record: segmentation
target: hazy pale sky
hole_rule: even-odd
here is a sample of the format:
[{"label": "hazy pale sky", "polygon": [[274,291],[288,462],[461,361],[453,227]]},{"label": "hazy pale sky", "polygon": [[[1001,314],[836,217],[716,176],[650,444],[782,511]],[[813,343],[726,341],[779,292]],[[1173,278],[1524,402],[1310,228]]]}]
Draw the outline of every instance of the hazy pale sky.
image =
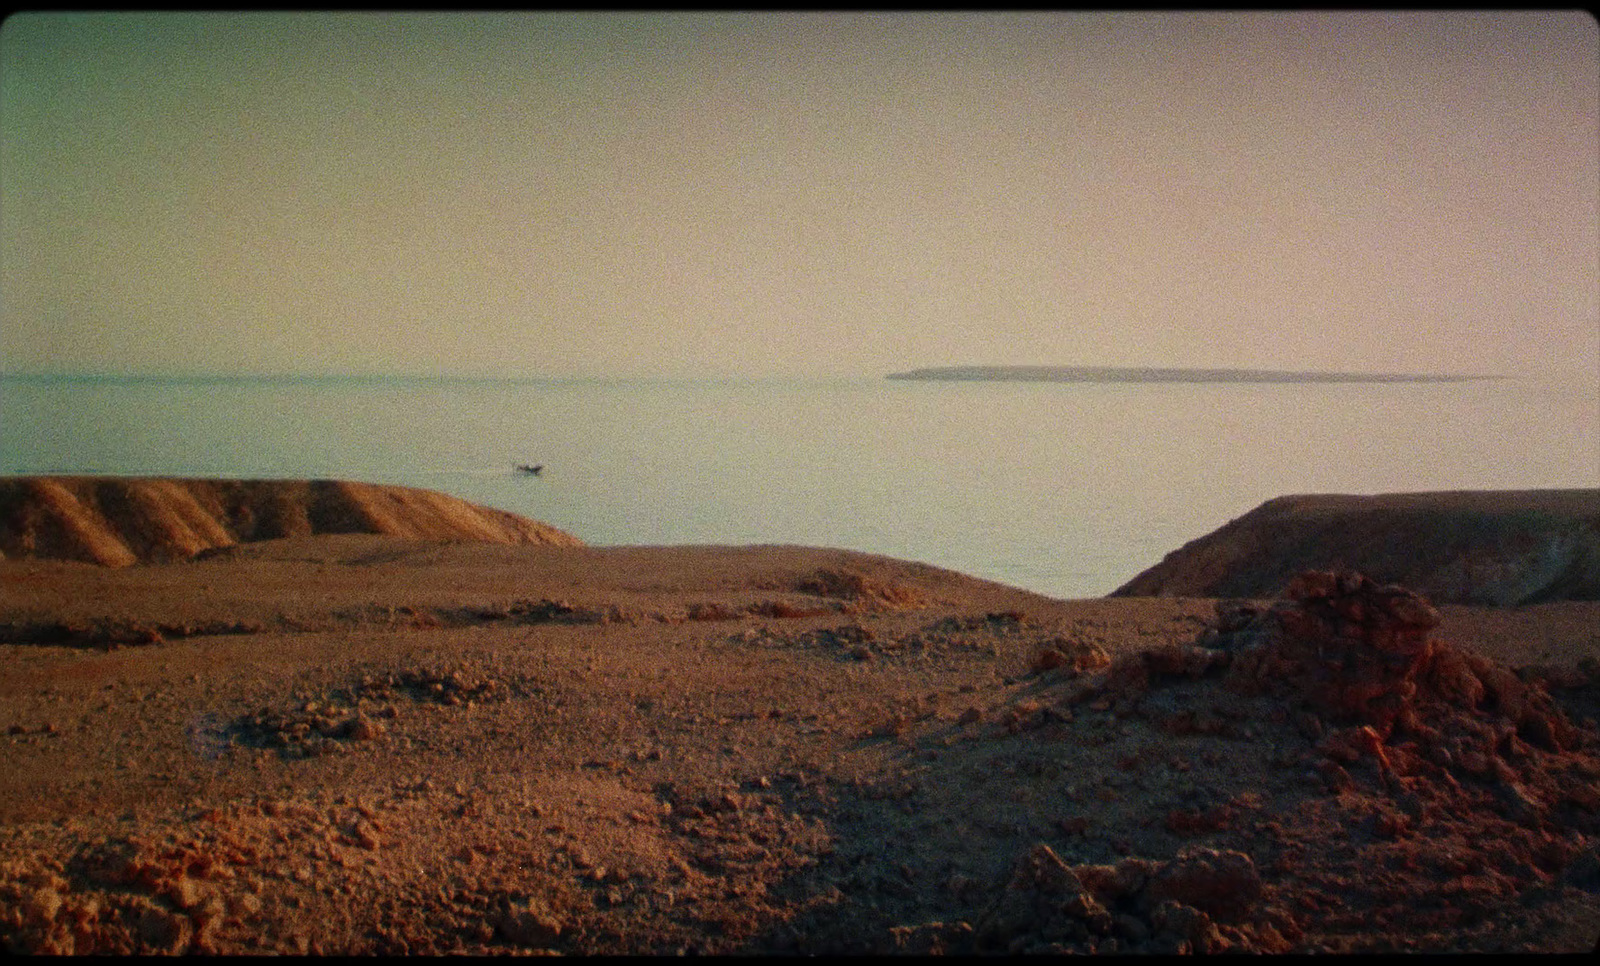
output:
[{"label": "hazy pale sky", "polygon": [[1002,363],[1593,374],[1600,371],[1600,43],[1587,13],[1422,12],[882,14],[38,14],[10,17],[0,29],[0,370],[15,371],[573,375],[873,375],[919,366]]}]

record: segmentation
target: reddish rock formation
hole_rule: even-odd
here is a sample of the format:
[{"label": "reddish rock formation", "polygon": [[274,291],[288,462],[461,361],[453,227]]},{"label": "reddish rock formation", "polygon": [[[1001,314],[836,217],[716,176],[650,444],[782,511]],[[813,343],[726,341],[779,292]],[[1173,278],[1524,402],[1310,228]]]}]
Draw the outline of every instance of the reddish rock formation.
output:
[{"label": "reddish rock formation", "polygon": [[427,490],[341,481],[184,479],[105,477],[23,477],[0,480],[0,556],[78,560],[120,568],[140,561],[185,559],[203,551],[251,541],[326,533],[372,533],[419,539],[582,545],[576,538],[545,524]]},{"label": "reddish rock formation", "polygon": [[[1282,932],[1299,936],[1291,919],[1277,910],[1263,907],[1263,882],[1251,858],[1243,853],[1205,848],[1188,848],[1168,862],[1129,857],[1113,865],[1069,865],[1050,847],[1040,843],[1017,859],[1010,880],[992,906],[980,917],[973,935],[977,951],[1034,954],[1113,952],[1165,953],[1284,952],[1290,947]],[[1229,924],[1225,934],[1217,923]]]},{"label": "reddish rock formation", "polygon": [[[1425,598],[1399,585],[1378,585],[1360,573],[1313,571],[1293,579],[1286,599],[1265,610],[1221,604],[1217,628],[1201,638],[1214,652],[1227,653],[1227,684],[1243,693],[1269,693],[1295,700],[1332,722],[1357,727],[1374,737],[1349,739],[1352,747],[1383,754],[1376,744],[1398,733],[1420,738],[1432,747],[1444,747],[1444,732],[1427,721],[1446,724],[1453,734],[1494,733],[1496,741],[1475,751],[1492,759],[1514,741],[1555,753],[1574,747],[1578,734],[1542,686],[1484,658],[1461,651],[1431,636],[1441,617]],[[1448,739],[1459,749],[1463,738]]]},{"label": "reddish rock formation", "polygon": [[1440,615],[1424,598],[1396,585],[1377,586],[1358,573],[1307,572],[1291,581],[1286,600],[1234,633],[1251,645],[1235,650],[1228,681],[1241,690],[1299,694],[1316,710],[1332,717],[1375,725],[1385,732],[1401,709],[1408,706],[1417,690],[1416,676],[1438,650],[1428,635],[1440,622]]},{"label": "reddish rock formation", "polygon": [[[1423,595],[1349,571],[1312,571],[1291,579],[1286,597],[1270,605],[1219,601],[1217,621],[1193,642],[1122,655],[1097,677],[1064,683],[1068,702],[1125,722],[1147,719],[1173,735],[1216,734],[1251,742],[1264,730],[1277,749],[1262,788],[1282,813],[1310,823],[1310,831],[1269,820],[1256,826],[1257,837],[1237,834],[1251,803],[1239,798],[1210,812],[1170,810],[1163,827],[1173,834],[1229,840],[1248,851],[1187,848],[1169,862],[1133,857],[1106,866],[1067,866],[1041,845],[1020,859],[1010,886],[979,925],[977,947],[995,951],[1074,952],[1283,951],[1300,947],[1337,951],[1337,936],[1365,933],[1363,949],[1406,948],[1405,936],[1479,919],[1522,897],[1532,906],[1564,890],[1600,891],[1593,840],[1600,832],[1600,766],[1593,720],[1574,725],[1548,690],[1593,690],[1600,682],[1593,662],[1557,671],[1514,670],[1434,636],[1441,616]],[[1307,917],[1322,902],[1351,911]]]}]

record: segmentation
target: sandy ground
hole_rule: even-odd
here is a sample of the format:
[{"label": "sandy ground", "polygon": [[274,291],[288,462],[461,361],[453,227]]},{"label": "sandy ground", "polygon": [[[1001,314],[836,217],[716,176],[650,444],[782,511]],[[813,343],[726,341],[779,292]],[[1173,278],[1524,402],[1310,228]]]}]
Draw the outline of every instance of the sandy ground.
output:
[{"label": "sandy ground", "polygon": [[1485,764],[1470,765],[1472,728],[1361,753],[1349,735],[1282,696],[1233,694],[1209,665],[1127,689],[1128,660],[1195,642],[1218,621],[1217,601],[1169,598],[1056,601],[923,565],[833,550],[781,547],[590,548],[440,543],[371,536],[324,536],[235,545],[187,562],[110,569],[63,561],[0,561],[0,943],[24,951],[743,953],[1122,951],[1589,951],[1600,936],[1600,737],[1596,731],[1600,604],[1559,603],[1503,610],[1444,606],[1438,639],[1524,673],[1468,707],[1490,733],[1510,707],[1507,688],[1547,689],[1573,732],[1544,751],[1503,732]]}]

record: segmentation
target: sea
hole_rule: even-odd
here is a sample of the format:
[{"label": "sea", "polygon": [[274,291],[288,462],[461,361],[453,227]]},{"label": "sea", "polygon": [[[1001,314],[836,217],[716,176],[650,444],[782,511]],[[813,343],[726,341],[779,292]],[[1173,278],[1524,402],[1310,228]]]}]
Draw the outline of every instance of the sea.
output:
[{"label": "sea", "polygon": [[[1594,383],[1517,380],[1412,383],[1073,383],[898,381],[880,377],[825,379],[126,378],[69,376],[0,376],[0,475],[79,474],[345,479],[432,489],[550,523],[592,545],[779,544],[836,547],[918,561],[1067,600],[1106,595],[1174,550],[1278,495],[1315,493],[1365,494],[1438,490],[1600,487],[1600,395]],[[516,472],[517,464],[542,464],[538,476]]]}]

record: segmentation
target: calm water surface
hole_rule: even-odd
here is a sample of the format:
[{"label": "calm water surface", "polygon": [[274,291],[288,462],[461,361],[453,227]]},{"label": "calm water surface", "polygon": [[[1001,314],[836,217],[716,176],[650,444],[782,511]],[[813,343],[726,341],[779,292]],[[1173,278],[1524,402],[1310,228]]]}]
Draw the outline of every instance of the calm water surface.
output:
[{"label": "calm water surface", "polygon": [[[799,544],[841,547],[922,561],[1067,599],[1105,594],[1178,547],[1279,494],[1600,486],[1600,401],[1594,388],[1519,381],[1332,385],[961,383],[887,381],[492,381],[323,379],[156,381],[13,377],[0,379],[0,474],[82,473],[277,478],[343,478],[430,488],[543,520],[594,544]],[[538,478],[513,473],[518,462],[544,463]]]}]

